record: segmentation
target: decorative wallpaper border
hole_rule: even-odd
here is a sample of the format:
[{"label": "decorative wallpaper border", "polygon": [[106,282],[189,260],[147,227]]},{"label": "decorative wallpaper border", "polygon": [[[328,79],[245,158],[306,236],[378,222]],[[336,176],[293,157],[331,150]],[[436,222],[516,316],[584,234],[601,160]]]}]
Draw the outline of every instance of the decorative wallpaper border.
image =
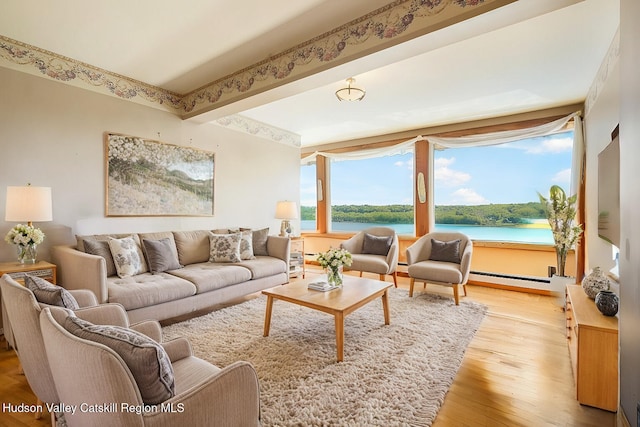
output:
[{"label": "decorative wallpaper border", "polygon": [[291,146],[297,147],[301,147],[301,136],[297,134],[259,122],[244,116],[237,114],[214,120],[214,123],[220,126],[260,137]]},{"label": "decorative wallpaper border", "polygon": [[397,0],[388,5],[349,23],[186,94],[179,94],[151,85],[33,46],[0,35],[0,65],[68,84],[171,112],[185,119],[324,70],[331,66],[336,66],[428,33],[447,25],[464,20],[517,0]]},{"label": "decorative wallpaper border", "polygon": [[619,28],[614,36],[612,41],[595,78],[593,83],[588,92],[585,101],[585,112],[584,117],[586,117],[595,103],[607,81],[615,65],[618,63],[620,55],[620,31]]}]

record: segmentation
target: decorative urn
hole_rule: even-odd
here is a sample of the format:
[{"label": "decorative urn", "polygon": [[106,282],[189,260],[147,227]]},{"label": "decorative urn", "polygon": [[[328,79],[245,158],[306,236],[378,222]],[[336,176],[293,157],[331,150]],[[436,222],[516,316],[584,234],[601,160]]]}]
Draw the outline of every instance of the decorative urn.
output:
[{"label": "decorative urn", "polygon": [[595,267],[591,273],[582,280],[582,287],[585,292],[590,299],[595,299],[597,294],[601,291],[610,289],[610,281],[603,273],[600,267]]}]

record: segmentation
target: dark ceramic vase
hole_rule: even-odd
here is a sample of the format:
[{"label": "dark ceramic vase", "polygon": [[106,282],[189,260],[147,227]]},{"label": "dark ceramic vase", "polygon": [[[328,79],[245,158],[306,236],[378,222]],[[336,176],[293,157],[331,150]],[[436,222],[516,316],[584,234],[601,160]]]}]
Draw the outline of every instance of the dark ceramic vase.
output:
[{"label": "dark ceramic vase", "polygon": [[606,316],[614,316],[617,314],[619,306],[619,299],[617,295],[613,292],[608,290],[602,290],[596,295],[595,302],[596,306],[600,312]]}]

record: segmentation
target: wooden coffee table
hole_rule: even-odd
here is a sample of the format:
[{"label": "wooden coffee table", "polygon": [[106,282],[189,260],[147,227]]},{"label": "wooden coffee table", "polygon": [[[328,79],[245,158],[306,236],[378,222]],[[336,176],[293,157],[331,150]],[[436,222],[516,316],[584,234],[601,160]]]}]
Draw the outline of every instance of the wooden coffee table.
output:
[{"label": "wooden coffee table", "polygon": [[337,362],[343,361],[344,347],[344,318],[349,314],[370,302],[381,297],[384,315],[385,325],[389,325],[390,321],[387,291],[393,284],[376,280],[349,276],[345,276],[342,288],[324,292],[307,289],[307,285],[312,279],[304,280],[296,283],[284,285],[262,291],[267,297],[267,301],[264,328],[264,336],[268,337],[270,329],[272,309],[274,300],[282,300],[334,315],[335,320],[337,355]]}]

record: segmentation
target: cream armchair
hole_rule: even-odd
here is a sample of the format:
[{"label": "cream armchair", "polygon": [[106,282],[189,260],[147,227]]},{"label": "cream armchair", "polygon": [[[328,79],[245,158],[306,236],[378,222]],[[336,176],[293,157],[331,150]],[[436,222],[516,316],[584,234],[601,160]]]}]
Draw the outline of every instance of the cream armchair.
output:
[{"label": "cream armchair", "polygon": [[347,269],[351,270],[360,271],[360,276],[365,272],[379,274],[380,280],[385,282],[385,275],[391,275],[396,288],[397,286],[397,277],[396,270],[398,262],[399,247],[397,234],[392,228],[384,227],[373,227],[357,233],[351,238],[341,243],[340,247],[349,251],[352,255],[352,265]]},{"label": "cream armchair", "polygon": [[410,284],[409,297],[413,296],[415,281],[424,282],[424,287],[427,283],[453,287],[455,304],[459,306],[459,286],[463,285],[464,295],[467,296],[466,285],[470,271],[473,248],[472,242],[465,234],[452,232],[433,232],[423,236],[406,249],[406,254]]},{"label": "cream armchair", "polygon": [[[6,273],[0,279],[0,286],[5,314],[11,327],[11,344],[16,352],[25,376],[38,401],[38,404],[47,403],[55,404],[60,402],[46,355],[40,325],[40,312],[45,305],[38,303],[32,291],[17,282]],[[79,317],[96,324],[105,324],[130,327],[144,334],[157,341],[161,340],[162,334],[160,326],[156,321],[142,322],[136,325],[130,325],[125,311],[119,304],[109,304],[97,305],[96,297],[92,292],[85,290],[69,291],[81,307],[74,312]],[[52,425],[55,425],[56,413],[51,413]],[[35,414],[38,419],[42,414]]]},{"label": "cream armchair", "polygon": [[[155,426],[248,427],[260,425],[259,393],[258,377],[252,366],[246,362],[236,362],[222,369],[192,355],[187,339],[179,338],[162,344],[171,363],[176,394],[159,404],[145,405],[141,391],[131,370],[135,368],[128,366],[116,351],[106,345],[74,335],[63,326],[69,313],[64,309],[57,307],[43,309],[41,316],[41,325],[47,356],[61,401],[70,407],[82,405],[86,408],[99,407],[116,408],[108,412],[91,412],[87,411],[65,412],[65,417],[69,427],[106,426]],[[144,363],[136,358],[136,363]]]}]

